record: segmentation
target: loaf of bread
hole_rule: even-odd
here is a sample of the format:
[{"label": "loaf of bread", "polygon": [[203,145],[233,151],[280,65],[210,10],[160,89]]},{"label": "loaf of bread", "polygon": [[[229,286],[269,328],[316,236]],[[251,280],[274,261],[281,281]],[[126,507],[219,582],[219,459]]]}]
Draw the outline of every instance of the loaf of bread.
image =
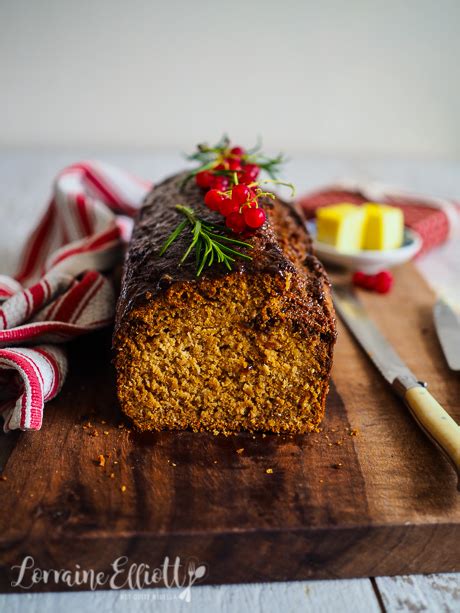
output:
[{"label": "loaf of bread", "polygon": [[317,429],[324,413],[336,333],[328,279],[321,264],[313,254],[311,242],[301,217],[293,206],[280,200],[264,199],[268,221],[249,238],[252,260],[237,260],[229,272],[222,264],[214,263],[197,279],[194,257],[179,265],[181,257],[190,242],[190,236],[181,235],[160,258],[159,252],[163,243],[181,220],[174,205],[186,204],[208,222],[221,223],[221,218],[203,205],[203,192],[192,183],[182,188],[183,175],[176,175],[156,186],[147,198],[136,222],[125,265],[114,334],[114,345],[118,395],[122,409],[140,430],[183,429],[228,433],[244,430],[301,433]]}]

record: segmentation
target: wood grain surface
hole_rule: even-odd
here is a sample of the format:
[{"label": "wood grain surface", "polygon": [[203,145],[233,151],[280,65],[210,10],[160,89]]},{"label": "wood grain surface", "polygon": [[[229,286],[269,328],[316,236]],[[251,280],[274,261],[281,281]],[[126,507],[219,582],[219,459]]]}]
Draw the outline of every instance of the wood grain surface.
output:
[{"label": "wood grain surface", "polygon": [[[404,406],[393,395],[340,323],[333,378],[323,432],[307,436],[241,435],[228,437],[188,433],[140,434],[132,430],[120,414],[116,400],[108,331],[75,342],[71,349],[71,373],[60,396],[48,405],[42,432],[20,434],[12,444],[4,435],[2,443],[11,448],[0,483],[0,584],[3,591],[10,591],[11,567],[30,554],[40,568],[89,568],[107,570],[114,559],[124,554],[134,561],[159,566],[165,556],[196,559],[208,565],[207,583],[222,583],[349,577],[460,570],[460,501],[453,470],[415,425]],[[460,377],[448,370],[434,332],[431,314],[434,296],[411,265],[398,269],[395,290],[386,297],[370,294],[362,296],[378,324],[419,378],[428,381],[432,393],[459,422]],[[39,585],[37,589],[57,589],[52,585]],[[102,454],[106,465],[99,466]]]}]

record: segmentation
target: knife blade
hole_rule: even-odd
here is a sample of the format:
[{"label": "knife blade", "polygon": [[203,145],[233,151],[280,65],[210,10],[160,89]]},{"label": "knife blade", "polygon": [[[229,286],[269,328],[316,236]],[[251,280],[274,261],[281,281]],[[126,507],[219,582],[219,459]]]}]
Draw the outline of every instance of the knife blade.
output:
[{"label": "knife blade", "polygon": [[439,299],[433,309],[434,320],[437,334],[447,362],[451,370],[460,370],[460,322],[456,314],[449,304],[444,299]]},{"label": "knife blade", "polygon": [[420,383],[414,374],[401,359],[391,345],[368,316],[364,307],[352,289],[348,286],[333,286],[333,299],[336,310],[344,322],[381,374],[394,390],[404,401],[412,416],[423,431],[441,450],[457,472],[459,492],[460,490],[460,427],[427,390],[425,384]]}]

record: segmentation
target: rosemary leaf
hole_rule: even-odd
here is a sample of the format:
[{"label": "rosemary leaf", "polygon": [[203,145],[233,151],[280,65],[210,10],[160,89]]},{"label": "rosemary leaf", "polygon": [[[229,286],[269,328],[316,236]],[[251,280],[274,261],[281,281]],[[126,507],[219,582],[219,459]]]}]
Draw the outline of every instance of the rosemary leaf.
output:
[{"label": "rosemary leaf", "polygon": [[197,276],[199,277],[203,270],[206,263],[207,257],[207,252],[205,252],[202,259],[197,271]]},{"label": "rosemary leaf", "polygon": [[201,257],[204,247],[203,241],[200,236],[196,244],[195,254],[196,256],[196,269],[198,270],[200,264],[201,258]]},{"label": "rosemary leaf", "polygon": [[242,258],[248,260],[252,260],[252,257],[239,251],[230,248],[225,245],[221,244],[218,248],[226,254],[233,255],[234,255]]},{"label": "rosemary leaf", "polygon": [[176,210],[187,218],[182,221],[166,241],[161,250],[160,255],[162,255],[166,250],[185,228],[187,225],[191,226],[192,239],[188,247],[182,257],[179,265],[183,264],[194,249],[197,272],[197,276],[200,276],[206,266],[210,266],[216,262],[224,265],[231,271],[231,265],[237,257],[248,260],[252,259],[249,255],[241,251],[234,249],[233,246],[237,246],[243,248],[252,248],[252,245],[224,234],[217,234],[218,228],[212,224],[204,222],[197,216],[192,208],[181,205],[176,205]]},{"label": "rosemary leaf", "polygon": [[251,248],[252,250],[253,246],[252,245],[243,241],[237,240],[239,239],[234,239],[228,236],[216,234],[212,232],[208,233],[211,238],[216,238],[229,243],[242,246],[247,248]]},{"label": "rosemary leaf", "polygon": [[197,242],[195,238],[193,238],[188,248],[182,257],[180,261],[180,264],[183,264],[186,260],[187,259],[196,243]]},{"label": "rosemary leaf", "polygon": [[178,237],[185,228],[187,225],[187,220],[183,220],[169,236],[168,238],[163,245],[159,253],[161,257],[169,247]]}]

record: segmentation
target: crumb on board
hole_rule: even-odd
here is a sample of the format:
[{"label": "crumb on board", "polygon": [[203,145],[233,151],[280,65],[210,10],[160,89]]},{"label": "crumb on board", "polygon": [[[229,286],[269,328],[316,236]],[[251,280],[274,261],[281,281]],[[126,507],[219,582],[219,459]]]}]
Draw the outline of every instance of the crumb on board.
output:
[{"label": "crumb on board", "polygon": [[242,454],[244,452],[244,448],[240,448],[236,450],[237,455],[238,454]]},{"label": "crumb on board", "polygon": [[343,463],[341,462],[337,462],[339,463],[332,464],[332,467],[335,469],[339,469],[343,467]]},{"label": "crumb on board", "polygon": [[126,490],[127,489],[125,485],[122,485],[120,489],[120,490],[123,494]]},{"label": "crumb on board", "polygon": [[115,476],[115,475],[112,471],[112,473],[110,473],[110,477],[112,480]]},{"label": "crumb on board", "polygon": [[5,481],[7,480],[7,476],[3,475],[1,475],[0,478],[1,481]]},{"label": "crumb on board", "polygon": [[103,467],[104,467],[106,462],[105,457],[103,454],[99,454],[97,460],[98,466]]},{"label": "crumb on board", "polygon": [[108,435],[109,433],[109,431],[105,430],[103,432],[104,435]]},{"label": "crumb on board", "polygon": [[343,440],[338,440],[334,443],[339,446],[343,444]]},{"label": "crumb on board", "polygon": [[349,432],[349,435],[352,436],[358,436],[359,432],[360,431],[356,428],[351,428]]},{"label": "crumb on board", "polygon": [[323,479],[319,479],[319,483],[323,483],[325,481]]},{"label": "crumb on board", "polygon": [[273,469],[271,468],[267,468],[265,472],[267,473],[265,474],[273,474]]},{"label": "crumb on board", "polygon": [[217,464],[219,462],[216,460],[214,460],[214,464]]}]

